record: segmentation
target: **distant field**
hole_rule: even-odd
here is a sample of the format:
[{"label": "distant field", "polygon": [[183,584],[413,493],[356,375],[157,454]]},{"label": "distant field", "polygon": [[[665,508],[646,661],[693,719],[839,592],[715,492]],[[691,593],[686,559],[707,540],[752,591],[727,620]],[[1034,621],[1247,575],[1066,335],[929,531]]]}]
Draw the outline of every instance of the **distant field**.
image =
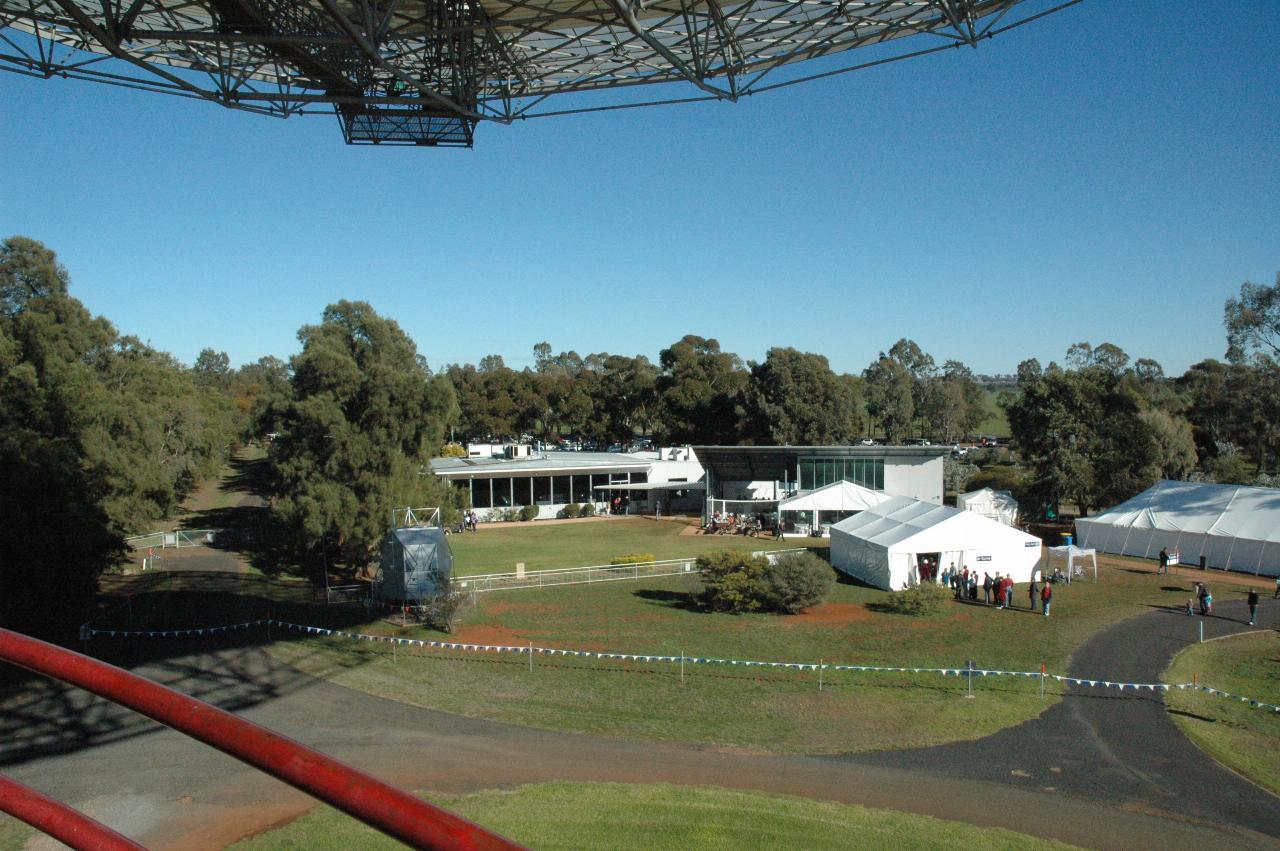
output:
[{"label": "distant field", "polygon": [[1008,421],[1004,411],[997,403],[997,393],[990,391],[984,391],[984,400],[988,415],[977,430],[977,435],[988,435],[1002,437],[1008,437],[1011,433]]},{"label": "distant field", "polygon": [[813,545],[818,542],[807,539],[776,541],[769,537],[681,535],[690,526],[677,521],[658,521],[634,516],[563,523],[517,523],[483,526],[478,532],[450,535],[449,540],[454,557],[455,574],[460,576],[514,571],[516,562],[522,562],[531,570],[606,564],[616,557],[647,552],[659,560],[699,555],[714,550],[732,549],[749,551]]},{"label": "distant field", "polygon": [[[522,786],[512,790],[489,790],[466,796],[425,795],[434,803],[538,851],[591,849],[623,851],[644,849],[750,851],[754,849],[934,849],[938,848],[1029,849],[1063,849],[1073,847],[1002,829],[984,828],[930,817],[799,798],[710,787],[556,782]],[[404,846],[325,806],[287,826],[231,846],[238,851],[274,851],[286,849],[396,849]]]},{"label": "distant field", "polygon": [[[1275,793],[1280,795],[1280,717],[1244,703],[1201,692],[1170,690],[1165,699],[1174,720],[1194,743],[1214,758]],[[1192,645],[1178,655],[1165,675],[1165,682],[1191,682],[1194,676],[1198,682],[1232,693],[1273,704],[1280,704],[1280,636],[1273,632],[1259,632]]]}]

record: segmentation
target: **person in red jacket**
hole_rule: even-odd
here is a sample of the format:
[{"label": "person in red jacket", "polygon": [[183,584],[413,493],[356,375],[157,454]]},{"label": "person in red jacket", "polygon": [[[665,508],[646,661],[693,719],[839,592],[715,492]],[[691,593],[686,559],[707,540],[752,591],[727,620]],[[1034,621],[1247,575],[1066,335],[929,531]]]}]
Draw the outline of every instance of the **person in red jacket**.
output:
[{"label": "person in red jacket", "polygon": [[1003,598],[1003,603],[1005,609],[1013,609],[1013,593],[1014,581],[1011,576],[1007,576],[1002,580]]},{"label": "person in red jacket", "polygon": [[1050,606],[1052,595],[1052,585],[1049,583],[1045,583],[1041,592],[1041,598],[1043,615],[1048,618],[1050,611]]}]

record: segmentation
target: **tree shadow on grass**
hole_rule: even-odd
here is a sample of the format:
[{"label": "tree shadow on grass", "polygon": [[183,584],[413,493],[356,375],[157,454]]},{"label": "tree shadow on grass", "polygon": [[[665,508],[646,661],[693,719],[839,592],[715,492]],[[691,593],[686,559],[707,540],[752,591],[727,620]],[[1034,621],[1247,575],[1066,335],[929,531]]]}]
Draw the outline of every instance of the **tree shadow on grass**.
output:
[{"label": "tree shadow on grass", "polygon": [[697,612],[704,611],[693,602],[689,592],[657,589],[640,589],[633,592],[633,596],[654,604],[661,605],[665,607]]},{"label": "tree shadow on grass", "polygon": [[[313,590],[304,582],[277,582],[266,577],[220,572],[189,572],[113,578],[105,582],[98,616],[90,622],[94,628],[106,630],[75,649],[235,713],[310,686],[317,680],[261,651],[263,642],[303,638],[304,633],[252,622],[266,617],[345,630],[367,623],[370,616],[363,606],[327,606],[316,602]],[[17,765],[38,758],[73,752],[154,732],[161,728],[152,720],[74,687],[22,670],[0,667],[0,766]],[[326,654],[327,664],[353,668],[374,658],[367,653]],[[139,630],[205,629],[204,635],[138,635]],[[353,650],[365,650],[364,643],[352,643]],[[242,625],[214,632],[209,628]]]}]

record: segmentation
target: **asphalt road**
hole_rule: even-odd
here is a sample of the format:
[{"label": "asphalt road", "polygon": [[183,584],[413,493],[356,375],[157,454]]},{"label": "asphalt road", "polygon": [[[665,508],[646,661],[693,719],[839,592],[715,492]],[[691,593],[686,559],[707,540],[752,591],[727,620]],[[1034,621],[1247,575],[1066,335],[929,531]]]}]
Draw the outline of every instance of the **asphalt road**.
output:
[{"label": "asphalt road", "polygon": [[[556,779],[720,785],[883,807],[1011,829],[1094,848],[1280,848],[1280,800],[1206,758],[1180,735],[1157,696],[1077,689],[1039,718],[979,741],[910,751],[849,756],[757,755],[528,729],[419,709],[309,678],[269,657],[247,633],[238,645],[164,645],[165,656],[138,663],[135,670],[298,739],[405,788],[458,792]],[[309,798],[173,731],[69,689],[49,685],[29,688],[0,705],[0,766],[4,772],[84,811],[152,848],[216,848],[294,817],[315,804]],[[1157,610],[1101,632],[1077,652],[1069,673],[1154,683],[1173,653],[1193,639],[1196,618]],[[1207,637],[1249,629],[1228,603],[1206,622]],[[1264,605],[1262,628],[1280,625],[1277,608]]]}]

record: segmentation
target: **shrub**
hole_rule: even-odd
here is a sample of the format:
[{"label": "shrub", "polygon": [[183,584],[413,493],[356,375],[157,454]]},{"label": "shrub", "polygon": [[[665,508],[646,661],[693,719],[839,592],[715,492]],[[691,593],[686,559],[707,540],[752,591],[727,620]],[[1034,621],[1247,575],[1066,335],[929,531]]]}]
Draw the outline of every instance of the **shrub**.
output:
[{"label": "shrub", "polygon": [[518,516],[519,520],[526,522],[531,521],[537,518],[540,512],[539,508],[535,505],[527,505],[519,509]]},{"label": "shrub", "polygon": [[742,552],[720,551],[700,556],[696,563],[700,573],[700,580],[693,593],[694,603],[712,611],[726,612],[735,614],[759,610],[763,601],[763,577],[768,564],[765,558]]},{"label": "shrub", "polygon": [[782,554],[776,561],[767,565],[762,578],[763,604],[767,610],[789,614],[801,612],[821,602],[830,592],[835,583],[835,575],[831,566],[813,552],[805,552]]},{"label": "shrub", "polygon": [[575,503],[570,503],[564,507],[563,512],[564,516],[571,519],[579,517],[581,513],[581,509],[579,505]]},{"label": "shrub", "polygon": [[580,515],[583,517],[590,517],[596,515],[596,508],[594,504],[590,502],[586,502],[581,505]]},{"label": "shrub", "polygon": [[421,621],[430,628],[450,634],[456,625],[468,600],[466,595],[454,590],[446,579],[441,582],[434,595],[423,603],[419,610]]},{"label": "shrub", "polygon": [[513,522],[519,519],[520,514],[520,510],[511,506],[506,508],[496,509],[490,514],[491,518],[501,522]]},{"label": "shrub", "polygon": [[893,612],[908,615],[928,615],[938,613],[947,601],[953,597],[951,592],[939,585],[929,583],[906,588],[890,594],[887,606]]},{"label": "shrub", "polygon": [[650,563],[656,560],[654,555],[650,553],[636,553],[617,556],[610,560],[610,565],[618,565],[638,563]]}]

